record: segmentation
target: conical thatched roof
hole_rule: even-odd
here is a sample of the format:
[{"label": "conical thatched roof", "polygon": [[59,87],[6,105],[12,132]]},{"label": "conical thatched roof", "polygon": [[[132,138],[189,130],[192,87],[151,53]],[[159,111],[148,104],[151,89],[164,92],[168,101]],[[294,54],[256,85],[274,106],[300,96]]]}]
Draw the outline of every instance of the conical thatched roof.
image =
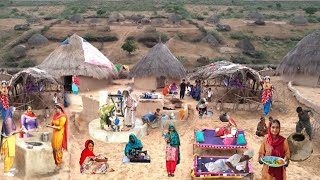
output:
[{"label": "conical thatched roof", "polygon": [[299,74],[316,75],[320,75],[320,55],[319,57],[320,51],[320,30],[318,30],[303,38],[284,58],[278,67],[277,70],[280,74],[284,74],[288,75]]},{"label": "conical thatched roof", "polygon": [[72,16],[71,16],[69,20],[77,23],[85,21],[84,20],[84,19],[82,15],[80,14],[76,14]]},{"label": "conical thatched roof", "polygon": [[300,25],[304,25],[308,23],[308,20],[303,16],[298,16],[294,17],[293,20],[292,18],[290,22],[291,24]]},{"label": "conical thatched roof", "polygon": [[180,16],[176,14],[173,14],[168,17],[168,21],[175,24],[175,23],[179,23],[182,19],[182,17],[180,17]]},{"label": "conical thatched roof", "polygon": [[39,46],[44,44],[48,42],[48,39],[42,35],[38,33],[34,34],[28,39],[28,44],[32,46]]},{"label": "conical thatched roof", "polygon": [[123,15],[120,13],[113,13],[109,16],[108,21],[111,22],[118,22],[126,20],[125,19],[124,15]]},{"label": "conical thatched roof", "polygon": [[207,20],[207,23],[211,24],[215,24],[219,23],[220,19],[218,16],[214,15],[210,16]]},{"label": "conical thatched roof", "polygon": [[113,63],[108,59],[97,49],[85,40],[78,35],[74,34],[66,40],[45,59],[38,67],[57,77],[76,75],[91,77],[98,79],[108,79],[113,78],[117,76],[117,72],[115,67]]},{"label": "conical thatched roof", "polygon": [[129,77],[139,77],[158,76],[156,77],[162,76],[171,78],[176,79],[181,79],[185,77],[186,76],[186,72],[183,66],[179,60],[172,54],[165,44],[161,43],[157,43],[152,49],[151,48],[147,55],[142,58],[130,71]]}]

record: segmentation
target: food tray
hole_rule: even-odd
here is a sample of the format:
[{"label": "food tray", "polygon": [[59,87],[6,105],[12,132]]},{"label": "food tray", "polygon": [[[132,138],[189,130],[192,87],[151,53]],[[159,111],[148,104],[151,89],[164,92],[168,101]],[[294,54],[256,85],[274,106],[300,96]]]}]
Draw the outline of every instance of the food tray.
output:
[{"label": "food tray", "polygon": [[[261,161],[265,164],[271,167],[281,167],[287,164],[283,158],[274,156],[263,156],[265,157],[261,158]],[[279,160],[285,162],[282,164],[277,163],[278,160],[279,162]]]}]

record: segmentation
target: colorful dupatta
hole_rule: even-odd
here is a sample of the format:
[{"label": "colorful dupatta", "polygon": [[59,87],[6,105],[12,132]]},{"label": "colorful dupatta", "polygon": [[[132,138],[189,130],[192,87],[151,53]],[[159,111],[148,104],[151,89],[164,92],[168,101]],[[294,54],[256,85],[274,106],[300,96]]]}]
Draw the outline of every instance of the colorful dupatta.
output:
[{"label": "colorful dupatta", "polygon": [[[129,140],[127,144],[126,145],[125,150],[124,152],[126,156],[128,154],[130,150],[140,148],[138,147],[143,147],[143,146],[141,142],[134,134],[130,134],[129,136]],[[134,138],[134,142],[131,142],[130,140],[130,136]]]},{"label": "colorful dupatta", "polygon": [[175,129],[174,130],[171,135],[170,138],[170,146],[175,147],[177,147],[178,151],[178,157],[177,164],[181,163],[180,162],[180,140],[178,132],[177,133],[176,128],[174,124],[170,124],[168,128],[168,132],[166,133],[165,138],[168,138],[170,134],[170,129],[171,127]]},{"label": "colorful dupatta", "polygon": [[90,156],[94,156],[96,155],[92,152],[94,151],[89,150],[88,147],[89,143],[93,143],[93,141],[91,140],[87,140],[85,143],[85,149],[82,151],[80,159],[79,164],[82,165],[86,158],[86,157]]}]

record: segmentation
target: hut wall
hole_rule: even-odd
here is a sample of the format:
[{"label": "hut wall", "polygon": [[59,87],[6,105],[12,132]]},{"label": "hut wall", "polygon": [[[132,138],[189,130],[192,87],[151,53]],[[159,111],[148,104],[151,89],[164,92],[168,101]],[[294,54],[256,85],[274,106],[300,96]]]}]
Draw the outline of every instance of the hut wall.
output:
[{"label": "hut wall", "polygon": [[134,78],[134,86],[139,89],[146,90],[153,90],[157,89],[156,84],[157,86],[156,77],[152,76],[153,77],[138,77]]},{"label": "hut wall", "polygon": [[283,76],[283,80],[287,82],[292,81],[293,81],[293,84],[297,85],[313,87],[316,87],[318,83],[319,76],[302,75],[295,75],[291,76],[285,75]]},{"label": "hut wall", "polygon": [[105,88],[106,86],[107,85],[111,83],[111,79],[105,80],[107,79],[104,79],[100,80],[89,77],[81,76],[79,76],[80,86],[79,92],[90,91]]}]

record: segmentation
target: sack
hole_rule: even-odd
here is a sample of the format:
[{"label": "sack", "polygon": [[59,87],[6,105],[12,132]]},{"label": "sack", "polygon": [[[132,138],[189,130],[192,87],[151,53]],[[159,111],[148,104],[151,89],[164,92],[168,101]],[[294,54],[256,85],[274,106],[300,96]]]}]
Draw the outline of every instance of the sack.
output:
[{"label": "sack", "polygon": [[127,156],[124,156],[123,159],[123,163],[127,163],[131,161],[130,160]]},{"label": "sack", "polygon": [[244,134],[238,134],[237,143],[239,145],[246,145],[247,143],[245,139]]},{"label": "sack", "polygon": [[196,131],[196,141],[199,142],[204,142],[204,133],[201,131]]}]

